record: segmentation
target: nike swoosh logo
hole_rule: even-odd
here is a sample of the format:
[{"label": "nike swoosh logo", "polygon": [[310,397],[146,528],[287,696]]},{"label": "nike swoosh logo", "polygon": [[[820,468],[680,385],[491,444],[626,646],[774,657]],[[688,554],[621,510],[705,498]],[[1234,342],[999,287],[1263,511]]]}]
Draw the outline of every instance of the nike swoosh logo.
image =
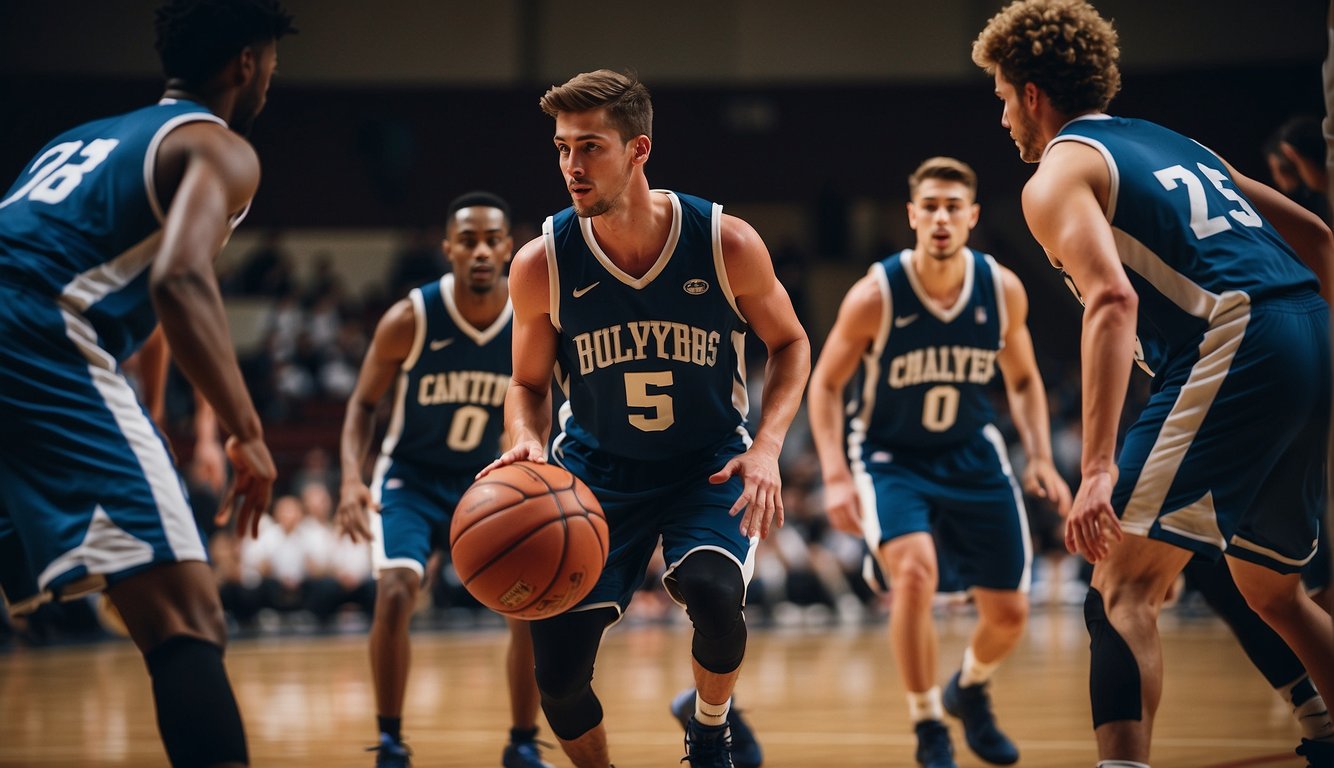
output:
[{"label": "nike swoosh logo", "polygon": [[575,289],[572,292],[572,296],[577,299],[581,297],[599,285],[600,285],[600,280],[583,288]]},{"label": "nike swoosh logo", "polygon": [[902,328],[914,322],[918,318],[918,314],[916,313],[906,316],[896,317],[894,320],[894,328]]},{"label": "nike swoosh logo", "polygon": [[454,342],[454,338],[449,338],[434,340],[429,343],[429,347],[431,351],[438,351],[448,346]]}]

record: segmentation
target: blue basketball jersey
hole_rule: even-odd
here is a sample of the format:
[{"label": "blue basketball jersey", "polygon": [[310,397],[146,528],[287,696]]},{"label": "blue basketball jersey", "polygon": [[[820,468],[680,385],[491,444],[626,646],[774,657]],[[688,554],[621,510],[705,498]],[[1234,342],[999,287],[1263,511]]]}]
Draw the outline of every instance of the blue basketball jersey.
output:
[{"label": "blue basketball jersey", "polygon": [[148,267],[156,253],[165,214],[154,183],[156,152],[165,135],[180,124],[198,120],[226,124],[201,104],[165,98],[156,105],[88,123],[63,133],[42,149],[0,201],[0,280],[60,301],[62,308],[85,317],[96,331],[100,345],[121,361],[138,348],[157,323],[147,292]]},{"label": "blue basketball jersey", "polygon": [[418,328],[412,351],[403,363],[398,379],[392,416],[381,449],[383,457],[470,473],[478,471],[498,455],[503,425],[503,404],[511,380],[512,307],[509,302],[489,328],[475,329],[460,313],[454,301],[454,275],[450,274],[412,290],[410,296]]},{"label": "blue basketball jersey", "polygon": [[720,241],[722,206],[692,196],[659,190],[670,197],[674,217],[668,240],[656,263],[642,277],[634,278],[617,267],[598,245],[590,219],[577,217],[572,207],[546,219],[543,228],[550,278],[551,318],[559,333],[555,376],[569,400],[561,422],[566,433],[583,444],[619,456],[645,460],[669,458],[715,446],[742,429],[748,409],[744,368],[745,324],[728,283]]},{"label": "blue basketball jersey", "polygon": [[1069,122],[1051,142],[1074,141],[1092,146],[1104,156],[1110,172],[1108,215],[1121,261],[1139,298],[1137,362],[1152,375],[1171,359],[1194,360],[1205,331],[1218,324],[1218,319],[1266,297],[1316,292],[1319,281],[1239,190],[1221,159],[1194,140],[1147,121],[1092,114]]},{"label": "blue basketball jersey", "polygon": [[956,304],[945,310],[927,299],[912,264],[913,252],[907,249],[873,264],[869,272],[880,288],[883,301],[882,321],[872,346],[863,356],[863,385],[855,416],[850,422],[849,448],[853,461],[860,459],[863,451],[944,448],[959,445],[977,436],[995,417],[987,391],[996,373],[996,357],[1003,344],[1006,316],[1000,269],[991,256],[965,249],[965,281]]}]

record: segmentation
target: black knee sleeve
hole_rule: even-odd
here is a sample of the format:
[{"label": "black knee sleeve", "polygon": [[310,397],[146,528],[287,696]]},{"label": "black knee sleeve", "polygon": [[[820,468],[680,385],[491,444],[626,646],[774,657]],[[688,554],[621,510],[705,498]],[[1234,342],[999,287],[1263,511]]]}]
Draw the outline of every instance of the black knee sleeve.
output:
[{"label": "black knee sleeve", "polygon": [[692,645],[693,657],[704,669],[719,674],[726,674],[738,669],[744,656],[747,639],[747,629],[742,611],[745,593],[745,584],[740,571],[732,560],[719,553],[705,550],[688,556],[672,573],[673,588],[685,604],[695,629]]},{"label": "black knee sleeve", "polygon": [[1142,720],[1142,695],[1140,671],[1137,660],[1129,646],[1111,623],[1106,614],[1102,595],[1095,589],[1089,588],[1084,605],[1084,615],[1090,638],[1091,663],[1090,668],[1090,693],[1094,729],[1108,722],[1128,720]]},{"label": "black knee sleeve", "polygon": [[217,645],[194,637],[173,636],[144,655],[151,676],[160,733],[171,764],[176,768],[191,768],[229,762],[249,764],[243,724],[223,663],[222,649]]},{"label": "black knee sleeve", "polygon": [[1274,688],[1280,688],[1304,676],[1306,672],[1304,666],[1285,642],[1248,604],[1236,585],[1230,570],[1224,561],[1208,561],[1198,557],[1189,562],[1183,571],[1188,586],[1197,590],[1209,605],[1227,624],[1237,638],[1248,658]]},{"label": "black knee sleeve", "polygon": [[543,711],[554,734],[562,740],[573,740],[595,727],[603,720],[603,710],[591,687],[595,659],[603,632],[615,615],[614,610],[610,608],[567,613],[545,620],[533,622],[531,626],[537,684],[540,692]]}]

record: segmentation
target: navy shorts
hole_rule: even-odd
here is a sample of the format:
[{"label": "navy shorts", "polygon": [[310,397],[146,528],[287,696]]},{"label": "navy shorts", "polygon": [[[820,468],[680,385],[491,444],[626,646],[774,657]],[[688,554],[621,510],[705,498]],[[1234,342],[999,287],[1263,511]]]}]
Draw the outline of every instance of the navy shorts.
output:
[{"label": "navy shorts", "polygon": [[1297,573],[1313,558],[1323,508],[1330,401],[1330,355],[1327,305],[1315,293],[1307,297],[1275,299],[1243,307],[1205,334],[1198,356],[1159,371],[1157,388],[1126,436],[1119,461],[1120,474],[1112,499],[1125,531],[1160,540],[1215,559],[1223,552],[1282,573]]},{"label": "navy shorts", "polygon": [[1028,591],[1031,579],[1032,548],[1022,496],[1007,457],[1004,443],[996,427],[988,425],[969,441],[944,451],[924,452],[907,450],[896,452],[864,448],[865,461],[854,464],[854,475],[863,511],[864,536],[871,551],[879,555],[881,545],[903,535],[920,532],[931,533],[936,544],[941,591],[958,591],[972,587]]},{"label": "navy shorts", "polygon": [[374,500],[380,504],[379,514],[371,514],[373,571],[377,578],[385,569],[408,568],[424,578],[425,564],[434,550],[448,551],[450,522],[459,499],[474,481],[475,470],[462,472],[452,468],[411,463],[382,456],[377,463],[371,485]]},{"label": "navy shorts", "polygon": [[697,454],[656,461],[637,461],[595,450],[563,434],[555,443],[550,457],[585,482],[601,504],[608,521],[610,540],[609,559],[595,587],[574,610],[614,607],[623,612],[641,583],[660,537],[666,566],[663,581],[675,601],[683,602],[673,588],[672,572],[690,553],[701,550],[717,551],[734,561],[747,585],[751,579],[756,538],[747,537],[740,532],[741,515],[734,517],[727,514],[744,489],[743,481],[735,476],[720,485],[711,485],[707,478],[748,447],[748,439],[738,433],[710,450]]},{"label": "navy shorts", "polygon": [[52,301],[0,284],[0,415],[5,420],[6,435],[0,442],[0,587],[15,613],[25,613],[52,596],[69,598],[100,588],[159,563],[208,560],[203,541],[169,449],[112,356],[98,345],[96,331],[80,316],[60,308]]}]

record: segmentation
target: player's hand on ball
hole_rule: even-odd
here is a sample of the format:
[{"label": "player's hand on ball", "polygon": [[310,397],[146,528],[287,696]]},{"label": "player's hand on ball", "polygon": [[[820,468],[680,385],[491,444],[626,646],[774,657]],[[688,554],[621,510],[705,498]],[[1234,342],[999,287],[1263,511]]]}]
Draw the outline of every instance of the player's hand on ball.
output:
[{"label": "player's hand on ball", "polygon": [[480,479],[498,467],[521,461],[530,461],[536,463],[546,463],[546,451],[544,446],[540,441],[528,439],[519,441],[511,448],[476,474],[475,479]]}]

